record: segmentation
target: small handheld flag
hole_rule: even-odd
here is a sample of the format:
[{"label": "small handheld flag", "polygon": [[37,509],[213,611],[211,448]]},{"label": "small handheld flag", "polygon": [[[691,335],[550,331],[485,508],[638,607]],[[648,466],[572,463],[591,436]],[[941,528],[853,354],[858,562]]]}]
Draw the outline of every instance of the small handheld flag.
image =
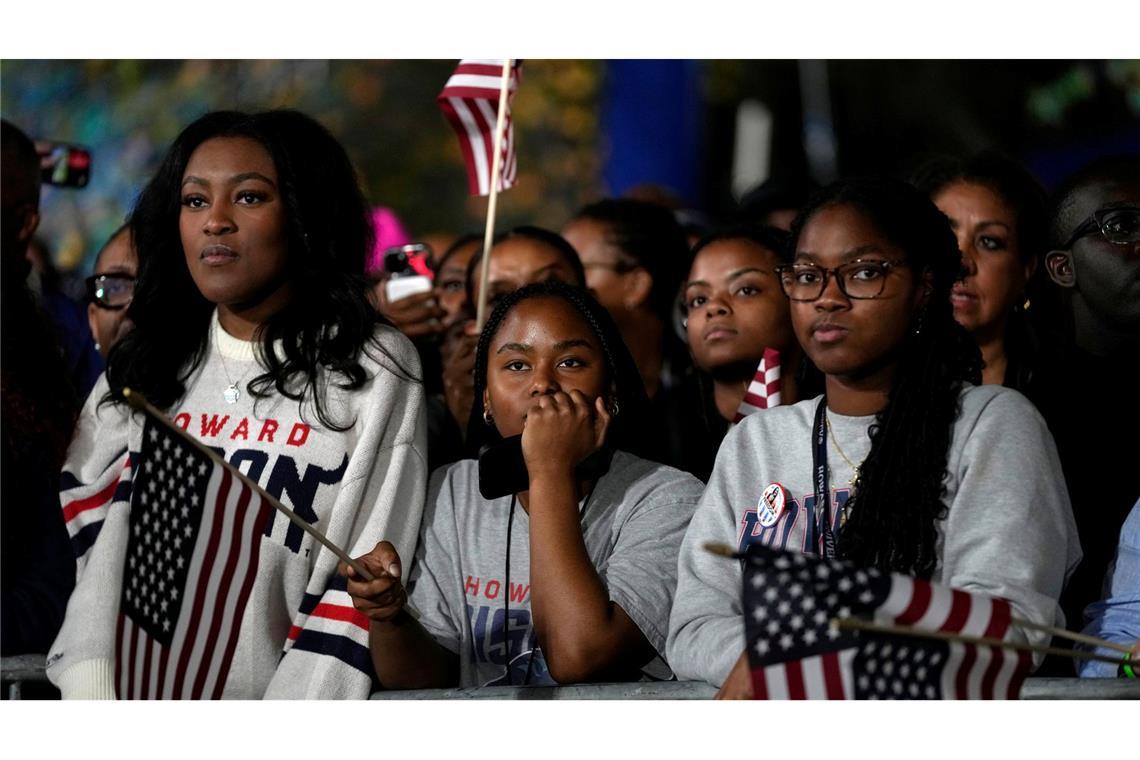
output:
[{"label": "small handheld flag", "polygon": [[[437,98],[441,110],[457,134],[467,170],[469,192],[473,195],[489,195],[493,183],[495,129],[504,67],[508,62],[497,60],[461,60],[456,69]],[[496,190],[505,190],[513,185],[518,175],[513,123],[510,112],[510,103],[519,86],[520,64],[517,60],[511,62],[500,157],[501,172]]]},{"label": "small handheld flag", "polygon": [[733,423],[738,423],[745,417],[757,411],[781,405],[781,379],[780,354],[777,349],[765,348],[763,356],[743,399],[736,412]]},{"label": "small handheld flag", "polygon": [[[855,567],[852,563],[779,551],[754,543],[746,550],[743,598],[747,647],[757,699],[1016,699],[1031,662],[1027,651],[1015,651],[1004,644],[1013,631],[1010,604],[1005,600],[966,592],[899,574]],[[897,631],[908,626],[916,635],[900,635],[833,625],[833,620],[865,619]],[[983,638],[994,645],[951,639],[965,637]],[[941,638],[919,638],[918,632],[930,632]]]},{"label": "small handheld flag", "polygon": [[145,423],[142,449],[130,513],[130,529],[117,628],[116,683],[118,696],[125,699],[220,698],[233,657],[245,608],[257,573],[262,533],[272,508],[264,498],[149,416]]},{"label": "small handheld flag", "polygon": [[116,694],[123,699],[221,698],[246,607],[258,569],[262,534],[271,511],[277,509],[368,580],[373,576],[320,532],[259,487],[254,481],[167,419],[140,394],[124,388],[124,396],[132,407],[145,413],[142,448],[131,494],[129,533],[116,634]]}]

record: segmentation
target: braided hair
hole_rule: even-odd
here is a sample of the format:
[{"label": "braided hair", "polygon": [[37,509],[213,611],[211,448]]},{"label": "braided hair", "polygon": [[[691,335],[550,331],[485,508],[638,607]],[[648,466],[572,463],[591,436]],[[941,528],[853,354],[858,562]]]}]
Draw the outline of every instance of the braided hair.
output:
[{"label": "braided hair", "polygon": [[582,317],[598,340],[606,365],[606,381],[615,391],[610,401],[619,403],[620,413],[613,418],[607,436],[607,442],[620,449],[637,454],[643,453],[645,443],[641,439],[648,401],[640,373],[612,318],[587,290],[557,281],[547,281],[528,285],[504,296],[491,313],[479,337],[474,366],[474,399],[468,424],[468,448],[476,454],[482,446],[494,444],[503,440],[495,428],[484,423],[482,401],[487,384],[488,360],[491,342],[509,313],[522,302],[537,298],[556,298],[570,304]]},{"label": "braided hair", "polygon": [[958,275],[960,255],[948,220],[924,193],[903,182],[879,177],[838,182],[822,190],[796,218],[791,231],[792,251],[807,224],[821,209],[849,205],[866,217],[887,240],[902,249],[918,283],[925,281],[929,290],[896,354],[896,368],[886,407],[878,413],[870,429],[871,449],[861,468],[858,489],[849,502],[850,516],[838,539],[838,554],[861,565],[930,579],[938,564],[936,522],[946,517],[944,478],[954,424],[960,412],[959,395],[964,383],[981,384],[981,356],[975,341],[954,319],[949,294]]}]

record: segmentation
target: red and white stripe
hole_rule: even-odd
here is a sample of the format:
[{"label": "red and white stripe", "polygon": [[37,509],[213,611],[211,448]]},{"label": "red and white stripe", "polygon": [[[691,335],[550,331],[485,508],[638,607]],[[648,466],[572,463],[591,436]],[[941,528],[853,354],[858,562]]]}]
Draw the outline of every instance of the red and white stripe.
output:
[{"label": "red and white stripe", "polygon": [[118,643],[118,694],[127,699],[181,699],[220,698],[232,660],[245,608],[257,571],[262,530],[271,508],[264,499],[235,478],[224,468],[217,466],[211,474],[196,542],[192,553],[175,632],[169,648],[161,645],[126,615],[120,615]]},{"label": "red and white stripe", "polygon": [[[457,134],[468,173],[469,192],[473,195],[486,195],[490,193],[494,150],[494,129],[496,124],[504,62],[489,60],[462,60],[437,98],[440,108]],[[517,176],[517,158],[510,104],[519,84],[519,65],[515,62],[510,73],[501,152],[498,190],[505,190],[515,183]]]},{"label": "red and white stripe", "polygon": [[853,665],[857,649],[849,648],[840,651],[811,656],[798,660],[773,664],[752,673],[755,699],[783,700],[826,699],[834,700],[854,698]]},{"label": "red and white stripe", "polygon": [[87,486],[81,486],[62,492],[60,496],[64,520],[70,537],[74,538],[81,530],[91,524],[105,519],[108,509],[121,482],[131,480],[131,461],[128,453],[122,463],[108,467],[96,482]]},{"label": "red and white stripe", "polygon": [[[876,622],[912,627],[919,630],[934,631],[1005,640],[1011,632],[1011,608],[1007,600],[996,599],[894,574],[888,598],[875,614]],[[1025,653],[1003,648],[951,642],[949,660],[942,672],[941,692],[945,698],[962,699],[1017,699],[1030,661]]]},{"label": "red and white stripe", "polygon": [[347,637],[357,643],[367,647],[368,641],[369,622],[367,617],[354,607],[350,596],[345,590],[328,589],[315,608],[308,615],[299,613],[287,636],[285,651],[288,651],[303,629]]},{"label": "red and white stripe", "polygon": [[757,411],[781,405],[781,385],[780,354],[778,350],[765,348],[764,353],[742,401],[737,410],[733,422],[737,423],[745,417]]}]

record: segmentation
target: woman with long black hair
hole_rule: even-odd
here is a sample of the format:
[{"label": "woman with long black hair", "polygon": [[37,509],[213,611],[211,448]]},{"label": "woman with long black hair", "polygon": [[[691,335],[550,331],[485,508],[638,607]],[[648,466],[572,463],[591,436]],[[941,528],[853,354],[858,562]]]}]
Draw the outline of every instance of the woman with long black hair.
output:
[{"label": "woman with long black hair", "polygon": [[[51,649],[48,674],[66,696],[116,696],[116,628],[133,484],[143,435],[143,414],[130,412],[121,394],[125,387],[143,395],[186,432],[217,451],[338,545],[358,552],[383,534],[410,552],[418,530],[426,479],[423,398],[418,359],[408,340],[377,317],[368,300],[364,264],[371,238],[367,209],[350,162],[341,145],[319,124],[297,111],[256,113],[214,112],[197,119],[178,136],[133,211],[131,228],[139,259],[138,279],[128,314],[136,327],[111,349],[106,374],[86,403],[64,470],[62,502],[80,568],[62,632]],[[245,604],[232,661],[213,692],[178,691],[171,679],[144,697],[366,697],[372,687],[364,619],[353,615],[333,554],[281,516],[272,512],[263,530],[256,578]]]},{"label": "woman with long black hair", "polygon": [[1028,314],[1036,300],[1038,312],[1043,308],[1038,261],[1044,254],[1048,224],[1045,191],[1030,173],[1014,161],[994,153],[985,153],[963,160],[945,157],[932,160],[919,169],[914,181],[917,187],[927,193],[949,220],[957,239],[962,261],[961,279],[953,285],[950,298],[955,319],[974,337],[982,354],[982,382],[1003,384],[1025,393],[1031,386],[1039,361],[1040,341]]},{"label": "woman with long black hair", "polygon": [[806,356],[824,376],[825,395],[747,417],[726,436],[709,483],[681,547],[678,588],[670,622],[668,660],[679,677],[704,680],[722,687],[720,697],[740,697],[752,692],[741,619],[741,565],[707,553],[702,545],[710,540],[742,547],[754,542],[809,554],[847,558],[862,566],[903,573],[1011,601],[1018,616],[1044,624],[1063,622],[1057,603],[1064,579],[1080,557],[1073,520],[1052,437],[1039,414],[1021,394],[999,386],[981,386],[978,346],[954,319],[948,295],[960,269],[957,243],[945,217],[921,192],[900,181],[870,179],[836,183],[821,193],[799,214],[791,234],[793,262],[778,268],[781,284],[791,302],[792,326]]},{"label": "woman with long black hair", "polygon": [[701,491],[701,483],[686,473],[636,457],[646,399],[640,375],[609,314],[584,290],[552,281],[529,285],[502,297],[480,335],[475,364],[476,409],[472,411],[470,438],[492,446],[479,462],[467,459],[433,473],[416,560],[384,541],[361,560],[378,579],[365,583],[349,571],[348,591],[358,608],[371,618],[372,655],[381,686],[391,689],[637,680],[643,670],[664,677],[655,656],[663,653],[680,541]]}]

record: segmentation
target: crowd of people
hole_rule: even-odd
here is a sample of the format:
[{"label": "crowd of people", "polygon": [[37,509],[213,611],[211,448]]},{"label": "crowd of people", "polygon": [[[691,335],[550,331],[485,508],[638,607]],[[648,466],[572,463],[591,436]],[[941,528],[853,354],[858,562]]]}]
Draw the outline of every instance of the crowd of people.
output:
[{"label": "crowd of people", "polygon": [[[27,251],[38,223],[38,160],[31,140],[6,120],[3,126],[3,651],[47,653],[47,674],[65,698],[122,696],[116,674],[117,629],[146,419],[122,395],[136,392],[356,558],[356,568],[280,516],[268,521],[221,697],[362,698],[377,690],[689,678],[714,685],[723,699],[753,696],[741,600],[742,566],[704,550],[710,541],[742,550],[754,543],[898,573],[1009,601],[1018,619],[1093,634],[1140,652],[1140,477],[1132,434],[1140,421],[1131,397],[1140,358],[1140,156],[1108,156],[1083,167],[1050,194],[1016,161],[994,153],[932,161],[911,178],[854,177],[825,186],[775,180],[747,195],[731,218],[698,222],[653,199],[605,198],[583,207],[556,230],[527,225],[500,232],[485,252],[481,234],[459,230],[438,252],[422,247],[431,287],[394,298],[369,209],[344,148],[323,126],[297,111],[207,113],[180,132],[120,229],[104,244],[88,280],[83,349],[106,366],[96,377],[79,368],[73,328],[30,283]],[[1128,667],[1034,655],[1038,674],[1130,676]],[[779,369],[771,405],[757,403],[751,389],[759,371]],[[1016,634],[1032,645],[1050,644],[1050,635],[1036,628]],[[147,696],[178,696],[160,683]]]}]

